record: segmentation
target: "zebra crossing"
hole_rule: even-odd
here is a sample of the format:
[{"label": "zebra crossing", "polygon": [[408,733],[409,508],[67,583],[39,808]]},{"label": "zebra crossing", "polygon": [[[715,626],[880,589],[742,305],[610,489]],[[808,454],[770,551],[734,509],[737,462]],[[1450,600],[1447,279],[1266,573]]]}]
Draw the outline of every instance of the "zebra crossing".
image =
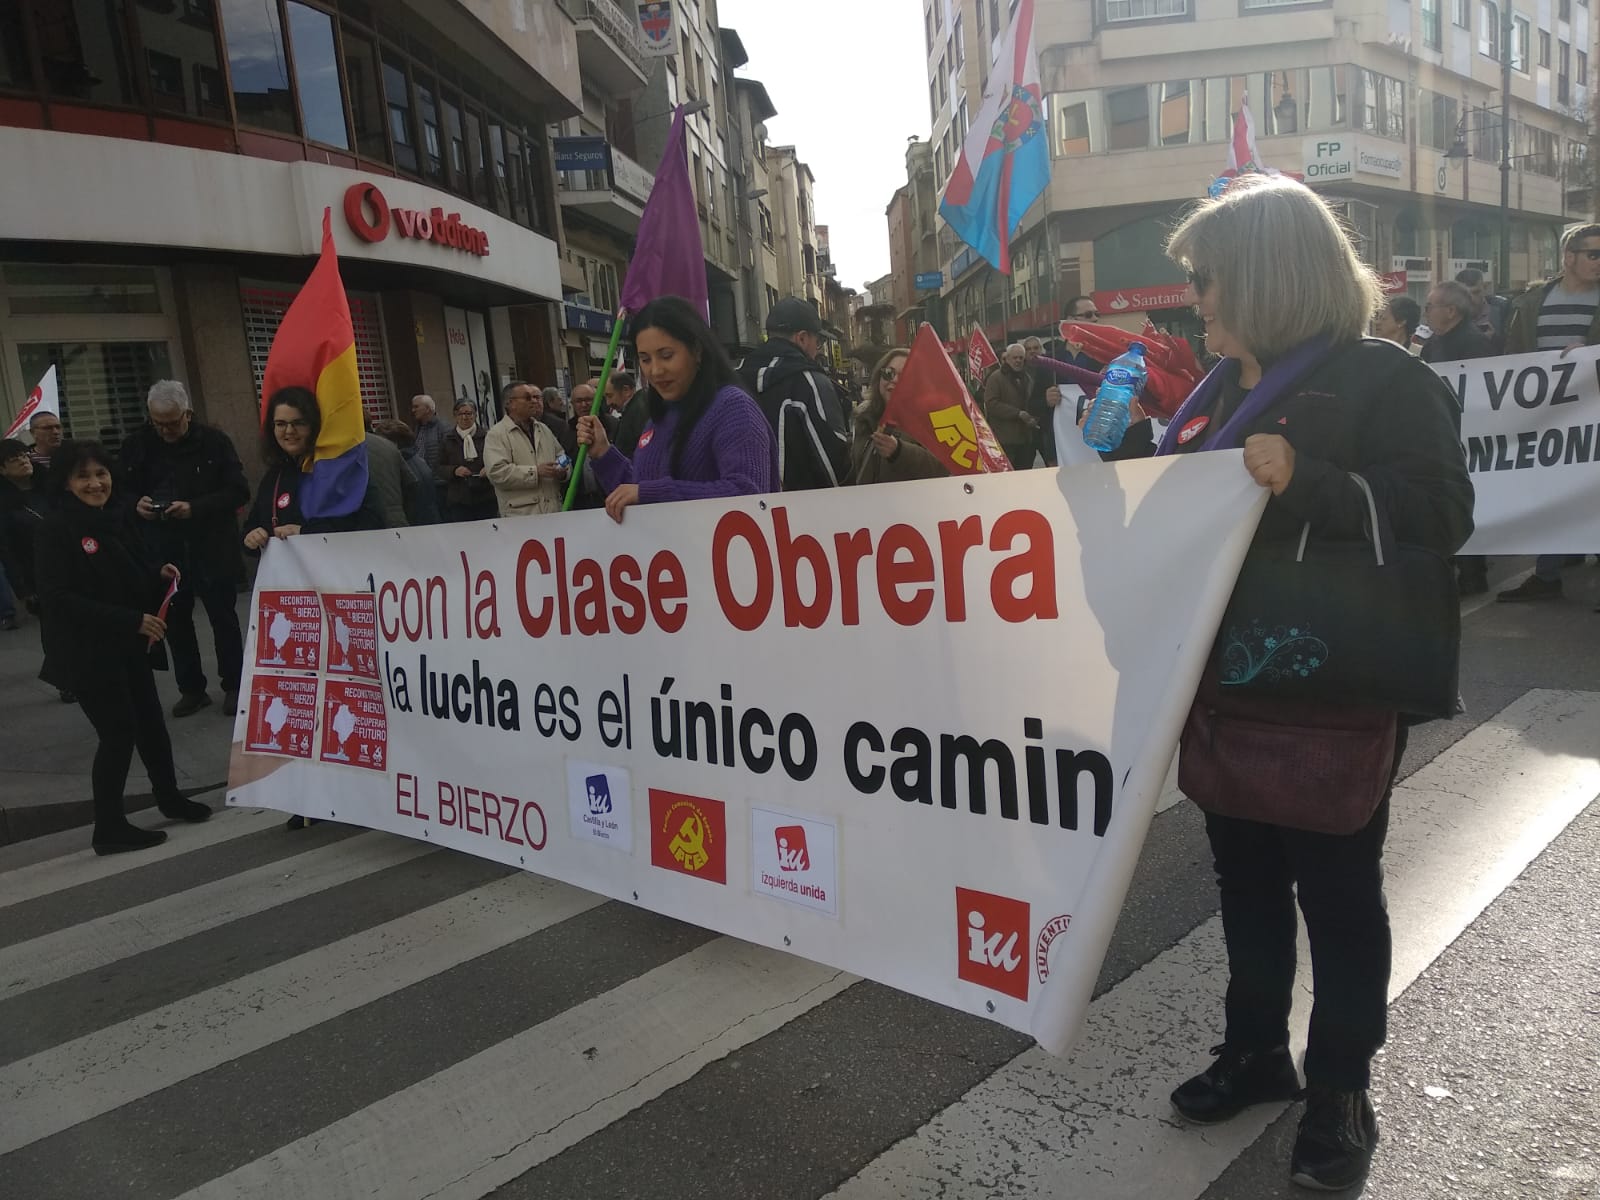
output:
[{"label": "zebra crossing", "polygon": [[[324,825],[291,835],[277,813],[225,810],[146,855],[93,858],[77,833],[0,858],[0,1194],[12,1200],[90,1197],[313,1198],[731,1197],[950,1198],[1005,1196],[1219,1198],[1217,1179],[1273,1149],[1263,1137],[1285,1110],[1267,1107],[1205,1132],[1182,1128],[1165,1105],[1170,1085],[1195,1069],[1218,1034],[1224,955],[1198,815],[1169,796],[1158,816],[1078,1051],[1056,1060],[1012,1032],[787,955],[673,921],[548,880],[381,833]],[[1397,998],[1600,797],[1600,693],[1532,690],[1416,765],[1396,792],[1388,859]],[[1297,1036],[1303,1035],[1308,973],[1297,997]]]}]

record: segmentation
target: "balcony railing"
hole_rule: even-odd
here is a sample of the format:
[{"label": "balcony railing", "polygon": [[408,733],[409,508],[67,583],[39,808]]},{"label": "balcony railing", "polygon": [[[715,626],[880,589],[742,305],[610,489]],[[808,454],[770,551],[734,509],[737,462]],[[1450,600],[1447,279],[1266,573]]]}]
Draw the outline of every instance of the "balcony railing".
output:
[{"label": "balcony railing", "polygon": [[623,50],[627,58],[643,72],[648,74],[649,65],[640,42],[640,36],[636,18],[631,20],[613,0],[573,0],[572,6],[578,19],[589,19]]}]

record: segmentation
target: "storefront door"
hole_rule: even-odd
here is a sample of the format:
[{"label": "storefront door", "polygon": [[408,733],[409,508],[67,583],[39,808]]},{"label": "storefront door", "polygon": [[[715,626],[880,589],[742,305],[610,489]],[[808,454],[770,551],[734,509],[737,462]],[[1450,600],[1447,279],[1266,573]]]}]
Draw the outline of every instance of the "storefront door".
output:
[{"label": "storefront door", "polygon": [[453,392],[452,405],[465,398],[477,404],[481,421],[491,424],[499,419],[499,403],[489,349],[485,316],[479,311],[444,307],[444,318],[452,375]]}]

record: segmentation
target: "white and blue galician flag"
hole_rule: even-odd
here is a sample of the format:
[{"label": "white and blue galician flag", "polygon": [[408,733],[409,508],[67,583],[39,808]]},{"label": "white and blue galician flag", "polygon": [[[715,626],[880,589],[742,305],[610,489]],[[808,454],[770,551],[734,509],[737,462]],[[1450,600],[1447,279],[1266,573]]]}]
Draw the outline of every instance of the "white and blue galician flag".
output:
[{"label": "white and blue galician flag", "polygon": [[978,115],[972,124],[942,199],[939,212],[959,236],[1003,273],[1010,273],[1009,235],[1019,225],[1025,212],[1049,184],[1050,158],[1034,38],[1034,0],[1022,0],[1001,44]]}]

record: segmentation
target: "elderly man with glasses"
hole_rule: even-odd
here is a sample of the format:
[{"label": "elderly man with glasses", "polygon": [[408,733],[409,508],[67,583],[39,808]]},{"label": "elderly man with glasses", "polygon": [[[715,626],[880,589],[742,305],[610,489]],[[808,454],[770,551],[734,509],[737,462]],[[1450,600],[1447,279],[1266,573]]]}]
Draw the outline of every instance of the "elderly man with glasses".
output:
[{"label": "elderly man with glasses", "polygon": [[1471,320],[1474,304],[1470,291],[1462,284],[1449,281],[1436,284],[1430,291],[1422,313],[1430,333],[1419,354],[1423,361],[1430,363],[1446,363],[1486,357],[1494,354],[1492,345]]},{"label": "elderly man with glasses", "polygon": [[184,384],[164,379],[150,387],[147,398],[148,423],[132,433],[122,445],[119,468],[148,543],[158,561],[174,563],[180,570],[180,584],[167,615],[167,639],[181,696],[171,715],[185,718],[211,705],[194,622],[195,600],[203,604],[212,630],[225,716],[236,712],[244,644],[236,608],[237,586],[245,579],[236,512],[250,502],[250,491],[236,450],[226,433],[197,421]]}]

